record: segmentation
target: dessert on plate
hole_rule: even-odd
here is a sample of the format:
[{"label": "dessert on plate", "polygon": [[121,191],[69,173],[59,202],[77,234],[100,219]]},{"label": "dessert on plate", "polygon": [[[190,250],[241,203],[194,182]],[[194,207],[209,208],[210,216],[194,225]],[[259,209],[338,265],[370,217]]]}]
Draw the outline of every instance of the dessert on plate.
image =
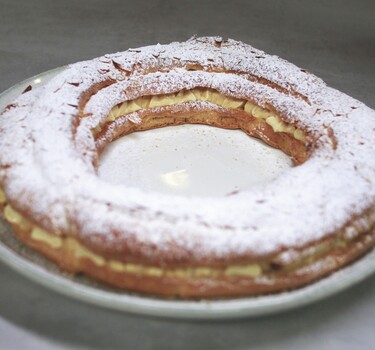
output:
[{"label": "dessert on plate", "polygon": [[[3,110],[0,119],[0,209],[19,239],[69,272],[85,274],[95,279],[125,290],[168,297],[193,298],[235,297],[279,292],[303,286],[331,273],[360,257],[375,245],[375,158],[373,154],[375,142],[375,112],[360,102],[326,85],[322,80],[290,63],[238,41],[216,37],[193,38],[188,41],[133,49],[73,64],[43,86],[28,89]],[[130,133],[159,127],[194,123],[239,130],[289,154],[296,166],[267,184],[221,197],[195,198],[160,194],[108,183],[97,177],[99,155],[111,141]]]}]

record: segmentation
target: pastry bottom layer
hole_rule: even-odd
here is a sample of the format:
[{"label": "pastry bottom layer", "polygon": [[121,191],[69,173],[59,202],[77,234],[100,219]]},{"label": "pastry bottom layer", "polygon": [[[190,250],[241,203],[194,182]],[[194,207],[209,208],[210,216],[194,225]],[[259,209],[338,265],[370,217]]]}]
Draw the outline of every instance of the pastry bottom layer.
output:
[{"label": "pastry bottom layer", "polygon": [[252,264],[240,266],[229,266],[221,269],[206,267],[176,268],[164,268],[124,263],[107,259],[90,251],[75,239],[70,237],[59,237],[33,226],[22,216],[15,220],[7,218],[7,209],[4,216],[11,224],[15,233],[20,240],[54,262],[64,270],[73,273],[83,273],[95,279],[113,286],[131,291],[168,297],[191,298],[217,298],[236,297],[271,293],[283,291],[300,287],[331,273],[361,256],[375,244],[375,229],[371,230],[358,236],[350,241],[336,240],[331,251],[322,254],[321,244],[316,246],[315,254],[297,263],[282,268],[274,266],[270,263]]}]

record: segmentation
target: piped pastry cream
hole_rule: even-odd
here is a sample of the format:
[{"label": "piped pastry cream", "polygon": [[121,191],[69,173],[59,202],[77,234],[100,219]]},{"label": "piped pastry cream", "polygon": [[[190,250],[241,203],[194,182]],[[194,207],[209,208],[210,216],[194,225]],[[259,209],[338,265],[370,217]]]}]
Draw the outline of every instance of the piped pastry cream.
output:
[{"label": "piped pastry cream", "polygon": [[[375,141],[375,112],[360,102],[328,86],[319,78],[275,56],[269,55],[241,42],[214,37],[193,38],[185,42],[150,46],[109,55],[71,65],[43,86],[29,89],[7,106],[0,119],[0,209],[20,240],[69,272],[86,274],[94,279],[124,290],[167,297],[192,298],[229,298],[280,292],[304,286],[332,273],[359,258],[375,245],[375,160],[373,156]],[[297,166],[266,184],[218,198],[169,196],[105,182],[96,174],[100,154],[111,141],[128,134],[153,128],[194,123],[241,130],[287,153]]]},{"label": "piped pastry cream", "polygon": [[106,266],[113,271],[121,273],[129,273],[141,275],[156,276],[160,276],[164,275],[173,278],[182,278],[191,277],[200,278],[217,276],[221,274],[228,276],[236,276],[245,275],[255,277],[260,276],[262,271],[260,265],[254,264],[239,266],[232,266],[224,268],[197,267],[193,268],[185,268],[165,269],[155,266],[149,266],[123,262],[114,260],[108,260],[101,256],[91,251],[78,242],[76,239],[69,237],[64,238],[48,232],[39,227],[33,225],[18,212],[9,205],[4,208],[4,216],[7,221],[23,231],[23,234],[29,235],[31,240],[45,244],[54,250],[66,250],[65,254],[78,260],[88,259],[94,264],[99,267]]},{"label": "piped pastry cream", "polygon": [[53,249],[57,249],[62,247],[63,243],[63,242],[62,238],[55,235],[50,234],[44,230],[38,227],[33,227],[32,231],[31,232],[31,239],[45,243],[51,247]]},{"label": "piped pastry cream", "polygon": [[[212,267],[206,266],[182,268],[167,268],[129,263],[108,259],[95,253],[84,246],[74,238],[68,237],[61,237],[46,231],[41,228],[31,224],[24,216],[15,210],[8,203],[4,210],[4,216],[7,221],[23,231],[23,235],[27,235],[32,241],[41,243],[48,246],[53,250],[64,251],[63,255],[67,255],[71,259],[76,261],[70,263],[76,266],[81,264],[83,260],[88,260],[98,267],[105,267],[116,273],[125,274],[133,274],[141,276],[177,278],[192,278],[197,279],[231,277],[236,278],[240,277],[255,278],[262,276],[272,276],[295,270],[319,260],[323,255],[327,253],[332,246],[336,249],[343,249],[356,237],[350,237],[344,235],[332,241],[322,243],[314,247],[306,249],[298,253],[293,259],[285,260],[284,253],[279,256],[274,257],[270,260],[257,263],[238,265],[232,265],[221,267]],[[280,262],[284,259],[284,263]]]},{"label": "piped pastry cream", "polygon": [[[137,99],[123,102],[113,107],[108,115],[102,123],[102,125],[108,122],[114,121],[118,118],[143,109],[148,109],[158,107],[170,106],[193,101],[198,101],[209,102],[221,107],[228,109],[236,109],[243,110],[250,115],[258,119],[264,119],[272,128],[274,132],[284,132],[290,134],[296,139],[304,143],[307,141],[303,131],[285,123],[278,115],[258,106],[251,102],[223,95],[217,91],[210,89],[200,89],[182,90],[177,93],[164,95],[148,96],[144,96]],[[102,129],[95,129],[95,134]]]},{"label": "piped pastry cream", "polygon": [[20,229],[24,230],[28,230],[32,227],[29,221],[26,219],[19,213],[15,210],[8,204],[9,205],[6,205],[4,209],[4,213],[3,213],[5,218],[9,223],[14,224],[20,227]]}]

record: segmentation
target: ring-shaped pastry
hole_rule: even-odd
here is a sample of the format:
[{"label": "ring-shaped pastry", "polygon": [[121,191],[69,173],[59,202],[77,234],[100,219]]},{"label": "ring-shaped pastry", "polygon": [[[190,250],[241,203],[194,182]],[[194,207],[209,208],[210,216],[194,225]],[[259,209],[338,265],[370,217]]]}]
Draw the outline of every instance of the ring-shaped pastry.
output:
[{"label": "ring-shaped pastry", "polygon": [[[360,102],[326,85],[321,79],[275,56],[271,56],[240,42],[216,37],[193,38],[186,42],[144,47],[73,64],[42,87],[27,90],[5,109],[0,118],[0,203],[4,216],[20,239],[68,271],[81,272],[114,286],[133,291],[186,298],[230,297],[275,292],[299,287],[333,272],[368,251],[375,244],[375,156],[375,112]],[[96,175],[99,155],[112,140],[132,132],[185,123],[198,123],[244,131],[289,154],[297,165],[267,184],[221,197],[191,198],[153,193],[105,182]]]}]

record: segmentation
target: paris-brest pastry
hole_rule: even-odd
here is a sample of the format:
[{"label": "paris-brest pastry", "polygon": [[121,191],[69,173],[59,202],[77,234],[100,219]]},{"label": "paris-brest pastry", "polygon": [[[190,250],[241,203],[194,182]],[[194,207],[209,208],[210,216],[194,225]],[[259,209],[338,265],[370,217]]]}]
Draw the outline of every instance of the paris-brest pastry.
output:
[{"label": "paris-brest pastry", "polygon": [[[0,117],[0,209],[19,239],[69,272],[86,274],[95,279],[126,290],[169,297],[192,298],[218,298],[274,293],[299,287],[332,273],[367,252],[375,243],[375,112],[360,102],[326,85],[321,79],[279,58],[265,53],[241,42],[214,37],[194,38],[184,42],[138,48],[71,65],[43,86],[28,89],[7,107]],[[221,197],[188,197],[162,194],[105,182],[97,173],[100,154],[111,141],[129,133],[163,126],[195,123],[240,130],[288,153],[296,165],[270,182]]]}]

